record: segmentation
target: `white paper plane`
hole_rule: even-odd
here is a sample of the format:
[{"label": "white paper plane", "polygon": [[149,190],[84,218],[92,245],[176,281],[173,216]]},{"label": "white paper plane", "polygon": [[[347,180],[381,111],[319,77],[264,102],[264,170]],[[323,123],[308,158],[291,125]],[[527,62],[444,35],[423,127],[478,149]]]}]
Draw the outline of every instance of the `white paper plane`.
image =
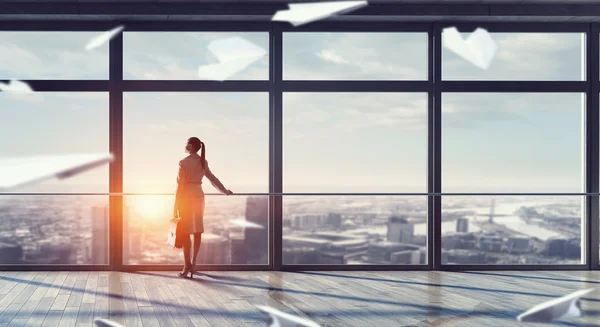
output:
[{"label": "white paper plane", "polygon": [[251,222],[248,221],[244,219],[233,219],[229,221],[236,226],[247,228],[251,228],[264,229],[264,226]]},{"label": "white paper plane", "polygon": [[28,85],[28,83],[16,80],[10,80],[8,84],[0,82],[0,91],[4,92],[27,93],[34,92],[32,88]]},{"label": "white paper plane", "polygon": [[65,179],[108,163],[114,160],[113,154],[70,154],[68,155],[46,155],[23,157],[0,158],[0,192],[9,190],[26,185],[37,183],[52,178]]},{"label": "white paper plane", "polygon": [[109,31],[103,33],[91,39],[86,45],[86,50],[89,51],[93,49],[97,48],[101,46],[110,40],[124,29],[124,28],[123,24]]},{"label": "white paper plane", "polygon": [[243,70],[254,62],[262,58],[267,53],[264,49],[240,37],[233,37],[210,42],[208,46],[209,51],[218,59],[219,63],[200,66],[198,72],[198,76],[203,79],[223,81]]},{"label": "white paper plane", "polygon": [[486,70],[490,65],[494,57],[497,47],[495,42],[486,30],[478,27],[465,41],[455,27],[452,27],[443,29],[443,46],[452,51],[464,59],[470,62],[480,68]]},{"label": "white paper plane", "polygon": [[271,307],[265,306],[257,306],[258,309],[269,314],[270,321],[268,327],[321,327],[320,325],[314,322],[307,319],[296,316],[291,315],[278,310]]},{"label": "white paper plane", "polygon": [[523,322],[551,322],[558,319],[579,317],[582,315],[580,298],[594,290],[595,289],[587,289],[574,292],[565,296],[537,305],[517,317],[517,320]]},{"label": "white paper plane", "polygon": [[326,18],[333,15],[340,14],[344,14],[368,5],[368,1],[335,1],[331,2],[302,3],[294,4],[289,4],[289,9],[276,12],[271,21],[283,21],[288,22],[295,26],[298,26]]},{"label": "white paper plane", "polygon": [[97,318],[93,320],[95,321],[94,322],[97,327],[125,327],[125,326],[118,323],[110,320],[108,319]]}]

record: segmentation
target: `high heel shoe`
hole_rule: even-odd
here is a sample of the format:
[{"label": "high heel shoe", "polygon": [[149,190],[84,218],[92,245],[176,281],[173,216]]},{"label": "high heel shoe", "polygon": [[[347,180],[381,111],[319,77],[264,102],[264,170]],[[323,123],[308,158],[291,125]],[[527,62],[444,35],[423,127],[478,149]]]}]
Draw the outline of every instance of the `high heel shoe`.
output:
[{"label": "high heel shoe", "polygon": [[190,278],[193,278],[193,276],[196,271],[196,263],[194,262],[192,262],[190,270]]},{"label": "high heel shoe", "polygon": [[[178,273],[178,276],[182,278],[187,278],[187,274],[192,271],[193,266],[184,266],[184,268],[183,272]],[[193,272],[192,273],[193,275]]]}]

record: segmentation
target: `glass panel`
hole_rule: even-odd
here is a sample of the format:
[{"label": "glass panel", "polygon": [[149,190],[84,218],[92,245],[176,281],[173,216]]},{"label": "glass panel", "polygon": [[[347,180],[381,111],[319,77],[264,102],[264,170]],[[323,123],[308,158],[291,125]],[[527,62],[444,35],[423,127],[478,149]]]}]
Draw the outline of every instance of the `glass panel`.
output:
[{"label": "glass panel", "polygon": [[396,265],[427,264],[427,197],[393,196],[288,196],[283,199],[283,264],[367,264]]},{"label": "glass panel", "polygon": [[[107,93],[55,93],[37,92],[32,94],[0,93],[0,115],[2,130],[0,134],[0,154],[7,157],[21,157],[39,155],[52,155],[98,153],[109,153],[109,99]],[[52,179],[19,188],[17,192],[50,192],[54,193],[69,192],[109,192],[109,171],[108,164],[65,179]]]},{"label": "glass panel", "polygon": [[1,31],[0,36],[0,53],[2,54],[0,62],[0,79],[79,79],[83,80],[94,79],[109,79],[109,43],[90,51],[85,51],[86,43],[103,32],[49,32]]},{"label": "glass panel", "polygon": [[[444,80],[509,80],[580,81],[585,80],[585,33],[491,33],[491,37],[495,40],[497,48],[494,59],[487,70],[481,69],[464,59],[445,47],[442,48],[442,75]],[[470,33],[461,33],[463,39],[469,37]]]},{"label": "glass panel", "polygon": [[283,34],[283,78],[293,80],[427,80],[427,46],[428,40],[427,33],[360,33],[356,32],[334,33],[294,32]]},{"label": "glass panel", "polygon": [[123,61],[124,80],[195,80],[200,79],[198,72],[199,66],[218,63],[217,58],[208,50],[207,46],[211,41],[238,36],[266,50],[266,55],[243,70],[231,77],[232,80],[269,80],[269,36],[267,32],[239,32],[234,33],[216,32],[124,32]]},{"label": "glass panel", "polygon": [[[575,192],[582,192],[583,186],[584,107],[582,94],[443,94],[442,114],[443,156],[442,179],[443,192]],[[578,264],[582,262],[581,250],[583,210],[582,197],[453,197],[445,196],[442,200],[443,261],[450,264]]]},{"label": "glass panel", "polygon": [[0,253],[0,265],[42,265],[67,264],[71,265],[88,264],[109,264],[108,196],[56,196],[52,195],[42,196],[13,196],[0,193]]},{"label": "glass panel", "polygon": [[[124,192],[145,193],[175,193],[178,170],[178,162],[185,157],[184,148],[188,137],[197,136],[206,144],[206,157],[212,171],[226,187],[237,193],[268,193],[269,123],[268,94],[258,93],[127,93],[124,97]],[[148,204],[147,216],[159,215],[154,218],[156,223],[145,226],[153,242],[164,249],[165,253],[175,253],[166,244],[167,223],[173,214],[173,195],[162,199],[147,196],[137,208]],[[245,198],[234,196],[226,199],[217,196],[206,198],[206,222],[213,219],[224,226],[232,219],[245,215]],[[171,256],[141,259],[128,259],[127,248],[125,248],[125,264],[152,263],[181,263],[179,251]],[[243,263],[266,264],[267,250],[257,246],[257,251],[264,255],[257,259],[248,258],[223,263]],[[255,240],[264,237],[265,245],[268,239],[266,231],[259,233],[250,230],[246,236],[251,235],[252,243],[263,242]],[[208,181],[204,178],[203,187],[205,192],[217,192]],[[204,236],[207,241],[213,229],[212,224]],[[143,213],[135,219],[145,219]],[[223,234],[215,229],[214,234]],[[149,247],[141,246],[144,251]],[[224,262],[207,262],[218,264]]]},{"label": "glass panel", "polygon": [[442,201],[442,264],[532,265],[543,264],[582,264],[582,226],[584,197],[572,196],[549,197],[545,196],[512,197],[466,196],[443,196]]},{"label": "glass panel", "polygon": [[427,174],[427,95],[423,93],[285,93],[283,99],[284,108],[283,137],[283,192],[426,192]]},{"label": "glass panel", "polygon": [[[255,196],[251,197],[243,196],[206,196],[204,219],[204,233],[202,234],[201,245],[197,258],[196,264],[268,264],[268,233],[269,229],[268,220],[268,196]],[[169,219],[172,215],[174,196],[145,195],[124,197],[124,263],[133,265],[144,264],[183,264],[182,250],[172,248],[166,244]]]},{"label": "glass panel", "polygon": [[557,94],[539,93],[496,93],[492,94],[472,93],[455,93],[442,95],[442,135],[443,139],[442,162],[442,192],[583,192],[584,118],[584,95],[575,93],[561,93]]}]

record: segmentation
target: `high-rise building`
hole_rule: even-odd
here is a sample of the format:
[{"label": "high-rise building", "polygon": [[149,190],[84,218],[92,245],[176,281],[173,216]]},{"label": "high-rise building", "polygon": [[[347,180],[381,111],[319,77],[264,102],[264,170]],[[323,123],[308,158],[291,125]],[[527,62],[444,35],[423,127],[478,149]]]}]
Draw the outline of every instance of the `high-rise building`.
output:
[{"label": "high-rise building", "polygon": [[231,244],[230,246],[231,252],[231,264],[246,264],[247,256],[247,252],[245,238],[243,234],[234,233],[229,235]]},{"label": "high-rise building", "polygon": [[204,233],[202,236],[202,244],[197,259],[197,264],[231,264],[231,256],[229,240],[219,235]]},{"label": "high-rise building", "polygon": [[469,225],[469,221],[467,218],[461,217],[463,218],[458,218],[456,221],[456,232],[461,233],[468,233]]},{"label": "high-rise building", "polygon": [[388,219],[387,237],[387,241],[397,243],[401,243],[412,244],[413,240],[414,230],[414,225],[410,222],[404,217],[393,216]]},{"label": "high-rise building", "polygon": [[332,227],[337,228],[341,227],[342,221],[342,215],[338,213],[329,213],[327,217],[327,225],[328,225]]},{"label": "high-rise building", "polygon": [[246,264],[268,264],[268,252],[269,230],[268,217],[269,210],[268,201],[268,197],[261,196],[259,197],[248,197],[246,203],[246,208],[245,217],[246,221],[263,226],[265,228],[245,228],[244,232],[245,236],[245,240],[247,257]]},{"label": "high-rise building", "polygon": [[123,227],[123,262],[128,264],[132,255],[131,250],[131,233],[129,217],[129,208],[127,204],[124,204],[123,207],[122,217]]},{"label": "high-rise building", "polygon": [[23,257],[23,249],[20,245],[0,242],[0,264],[20,264]]},{"label": "high-rise building", "polygon": [[109,233],[108,226],[108,207],[93,206],[92,209],[91,221],[92,229],[92,251],[91,264],[108,264],[109,247],[108,242],[108,237]]},{"label": "high-rise building", "polygon": [[530,239],[529,237],[517,236],[513,236],[508,238],[507,244],[507,248],[510,253],[524,253],[529,252],[530,248]]}]

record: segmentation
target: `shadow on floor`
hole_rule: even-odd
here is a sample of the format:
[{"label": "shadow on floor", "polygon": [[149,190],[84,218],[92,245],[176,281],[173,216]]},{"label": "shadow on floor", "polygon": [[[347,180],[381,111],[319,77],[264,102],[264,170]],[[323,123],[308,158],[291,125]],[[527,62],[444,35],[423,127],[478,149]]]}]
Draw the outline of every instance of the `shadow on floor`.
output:
[{"label": "shadow on floor", "polygon": [[[391,305],[395,307],[391,310],[371,310],[365,307],[349,310],[315,310],[310,312],[312,317],[325,318],[333,316],[370,318],[383,317],[404,317],[409,316],[415,319],[423,319],[431,316],[438,318],[444,317],[451,320],[458,319],[469,319],[475,317],[487,317],[511,321],[520,313],[513,310],[495,309],[449,309],[434,305],[418,304],[408,301],[398,301],[343,295],[321,292],[313,292],[268,286],[263,280],[258,285],[220,280],[222,276],[209,274],[203,274],[204,276],[209,275],[211,279],[202,278],[182,280],[208,286],[215,284],[232,287],[240,287],[278,292],[289,295],[304,295],[353,301]],[[185,316],[197,314],[206,317],[225,317],[233,319],[249,319],[264,322],[265,315],[259,311],[251,313],[243,310],[220,310],[210,309],[157,299],[147,299],[153,307],[179,308],[183,310],[155,311],[154,315]],[[138,299],[134,296],[86,290],[79,287],[68,287],[69,291],[116,299],[135,303]],[[2,276],[1,280],[51,288],[63,288],[58,285],[6,276]],[[141,272],[135,272],[131,274],[147,275],[162,278],[170,278],[181,279],[176,276],[157,273]],[[119,308],[119,310],[110,310],[110,316],[132,316],[131,312]],[[23,311],[7,308],[2,314],[2,318],[13,317]],[[47,311],[32,310],[26,314],[33,316],[38,315],[47,315]],[[600,316],[600,310],[585,310],[584,314],[590,316]],[[577,324],[569,325],[568,322],[566,326],[598,326]],[[79,310],[82,315],[89,314],[84,310]],[[78,314],[66,312],[62,315]]]},{"label": "shadow on floor", "polygon": [[[434,283],[417,282],[373,277],[359,276],[345,275],[330,273],[309,271],[311,272],[296,272],[302,274],[322,276],[349,279],[367,280],[371,281],[391,283],[432,287],[455,289],[460,289],[472,291],[498,293],[503,294],[522,295],[542,297],[553,298],[564,296],[564,294],[549,294],[519,291],[477,287],[458,285],[453,285]],[[587,301],[594,302],[600,302],[600,299],[582,298]]]},{"label": "shadow on floor", "polygon": [[569,279],[550,277],[534,276],[516,275],[506,274],[491,272],[475,272],[468,271],[464,272],[458,272],[460,273],[471,274],[491,276],[496,276],[516,278],[529,279],[533,279],[553,281],[579,283],[596,284],[600,284],[600,281],[581,280]]}]

